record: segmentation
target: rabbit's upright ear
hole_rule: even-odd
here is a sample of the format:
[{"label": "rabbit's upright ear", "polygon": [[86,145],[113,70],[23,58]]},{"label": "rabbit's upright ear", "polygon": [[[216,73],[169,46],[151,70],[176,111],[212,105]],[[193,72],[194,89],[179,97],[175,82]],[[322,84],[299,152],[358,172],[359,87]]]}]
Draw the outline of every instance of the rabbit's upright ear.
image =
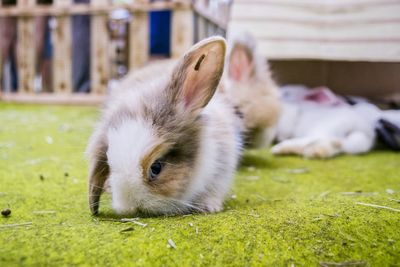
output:
[{"label": "rabbit's upright ear", "polygon": [[184,110],[190,112],[197,111],[206,106],[214,94],[219,83],[224,67],[226,45],[225,40],[221,37],[211,37],[200,42],[191,48],[180,61],[173,71],[172,78],[168,89],[174,105],[183,105]]},{"label": "rabbit's upright ear", "polygon": [[240,43],[235,43],[230,52],[228,62],[228,74],[229,78],[237,82],[245,82],[249,80],[253,75],[255,70],[254,57],[253,55],[254,51],[251,51],[251,47],[245,45]]},{"label": "rabbit's upright ear", "polygon": [[100,133],[96,132],[91,139],[87,152],[90,161],[89,172],[89,204],[90,210],[92,214],[96,215],[98,212],[100,201],[101,193],[102,195],[105,182],[109,175],[109,166],[107,162],[107,145],[105,140]]}]

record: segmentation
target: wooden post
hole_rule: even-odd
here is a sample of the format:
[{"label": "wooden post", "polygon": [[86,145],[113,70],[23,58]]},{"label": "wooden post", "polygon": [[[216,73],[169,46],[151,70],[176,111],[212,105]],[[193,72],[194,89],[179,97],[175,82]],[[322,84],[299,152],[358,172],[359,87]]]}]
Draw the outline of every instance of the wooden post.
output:
[{"label": "wooden post", "polygon": [[149,55],[149,17],[147,12],[135,12],[131,21],[129,25],[129,70],[134,70],[144,65],[148,61]]},{"label": "wooden post", "polygon": [[[108,81],[110,75],[109,72],[109,57],[108,44],[109,40],[107,23],[108,21],[107,15],[103,14],[97,14],[91,16],[91,62],[90,66],[91,70],[91,94],[102,94],[106,93],[107,89]],[[92,0],[91,3],[92,6],[107,6],[109,1],[105,0]]]},{"label": "wooden post", "polygon": [[[3,87],[4,82],[3,81],[3,76],[4,66],[2,56],[2,44],[0,40],[0,94],[1,96],[1,92],[4,90]],[[2,18],[0,18],[0,33],[4,32],[3,31],[2,27],[4,27],[3,25]],[[0,10],[2,7],[2,1],[0,1]]]},{"label": "wooden post", "polygon": [[207,24],[206,26],[207,21],[200,15],[198,15],[197,18],[198,18],[197,22],[198,32],[198,37],[199,41],[207,37]]},{"label": "wooden post", "polygon": [[171,56],[174,58],[178,57],[184,54],[193,44],[193,33],[194,27],[193,18],[193,14],[192,10],[188,7],[185,8],[173,10],[172,16],[171,51]]},{"label": "wooden post", "polygon": [[[57,23],[54,36],[53,48],[54,52],[53,65],[53,89],[55,93],[72,93],[72,50],[71,52],[72,41],[71,16],[60,16],[55,19],[57,19]],[[53,5],[60,7],[64,7],[68,6],[72,4],[72,0],[54,0]]]},{"label": "wooden post", "polygon": [[212,23],[208,21],[207,22],[207,35],[210,36],[214,35],[215,33],[215,25]]},{"label": "wooden post", "polygon": [[[0,75],[0,94],[1,96],[1,92],[4,91],[3,85],[4,87],[3,75],[4,69],[4,65],[2,57],[2,44],[3,46],[1,39],[0,42]],[[3,18],[0,18],[0,33],[4,32],[3,31],[2,27],[4,27],[2,22]],[[2,7],[2,3],[0,0],[0,10]]]},{"label": "wooden post", "polygon": [[[35,51],[34,47],[35,41],[34,34],[35,28],[34,17],[20,17],[17,23],[18,33],[17,54],[18,66],[19,92],[33,92],[34,88],[35,68]],[[36,2],[35,0],[20,0],[16,2],[19,8],[25,8],[34,7]]]}]

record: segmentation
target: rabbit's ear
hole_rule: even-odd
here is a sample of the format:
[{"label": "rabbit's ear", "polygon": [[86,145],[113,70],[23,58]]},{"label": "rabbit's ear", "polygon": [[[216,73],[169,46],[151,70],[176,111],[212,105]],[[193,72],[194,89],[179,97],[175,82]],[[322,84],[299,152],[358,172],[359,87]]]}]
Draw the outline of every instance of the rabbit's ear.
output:
[{"label": "rabbit's ear", "polygon": [[90,209],[92,214],[96,215],[98,212],[100,202],[100,198],[103,191],[105,182],[109,175],[109,166],[107,162],[107,146],[104,138],[101,138],[101,136],[95,133],[91,140],[89,147],[88,152],[87,152],[90,158],[89,179],[89,203]]},{"label": "rabbit's ear", "polygon": [[180,61],[173,71],[172,78],[168,89],[174,105],[183,105],[184,110],[190,112],[197,111],[206,106],[214,94],[219,83],[224,68],[224,64],[226,47],[225,40],[221,37],[213,37],[204,40],[195,45]]},{"label": "rabbit's ear", "polygon": [[241,44],[235,44],[231,51],[229,58],[228,67],[228,72],[229,78],[237,82],[245,82],[249,80],[253,76],[255,69],[253,54],[249,47]]}]

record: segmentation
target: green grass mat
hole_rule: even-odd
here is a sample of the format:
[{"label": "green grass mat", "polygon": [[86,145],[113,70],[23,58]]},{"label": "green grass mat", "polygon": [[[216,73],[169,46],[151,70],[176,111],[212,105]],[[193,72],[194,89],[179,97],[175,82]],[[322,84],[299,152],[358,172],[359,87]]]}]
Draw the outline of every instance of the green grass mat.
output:
[{"label": "green grass mat", "polygon": [[[226,202],[224,211],[217,214],[146,218],[139,219],[146,227],[129,222],[124,223],[109,220],[117,217],[112,215],[108,196],[103,199],[100,217],[92,217],[88,210],[86,190],[87,163],[83,154],[89,135],[99,113],[95,108],[15,105],[0,104],[0,209],[10,208],[12,212],[8,218],[0,217],[0,266],[73,266],[77,265],[98,266],[323,266],[324,262],[342,264],[354,261],[367,266],[400,266],[400,212],[357,204],[357,202],[373,204],[400,209],[400,154],[389,152],[377,151],[364,156],[343,156],[330,160],[306,160],[295,157],[273,157],[267,151],[255,150],[246,152],[231,192]],[[177,247],[173,249],[168,243],[170,238]],[[24,226],[9,225],[30,223]]]}]

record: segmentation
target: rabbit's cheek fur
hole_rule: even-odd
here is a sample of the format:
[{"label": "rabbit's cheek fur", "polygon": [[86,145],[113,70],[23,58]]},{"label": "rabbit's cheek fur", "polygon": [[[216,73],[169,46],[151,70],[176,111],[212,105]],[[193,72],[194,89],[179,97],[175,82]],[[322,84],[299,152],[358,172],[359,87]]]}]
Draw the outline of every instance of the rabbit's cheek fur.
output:
[{"label": "rabbit's cheek fur", "polygon": [[110,176],[110,183],[113,200],[113,207],[119,212],[124,212],[133,209],[134,200],[146,194],[146,189],[143,184],[141,160],[142,156],[147,153],[149,148],[153,147],[157,140],[149,124],[144,121],[136,120],[127,120],[118,127],[109,129],[107,134],[108,144],[109,144],[107,154],[108,162],[111,171]]}]

